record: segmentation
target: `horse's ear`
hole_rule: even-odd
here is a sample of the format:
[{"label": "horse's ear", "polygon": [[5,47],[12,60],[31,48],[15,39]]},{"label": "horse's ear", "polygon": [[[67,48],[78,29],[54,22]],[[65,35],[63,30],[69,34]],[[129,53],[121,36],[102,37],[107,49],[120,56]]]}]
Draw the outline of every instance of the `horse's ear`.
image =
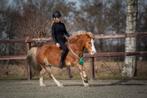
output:
[{"label": "horse's ear", "polygon": [[94,38],[93,34],[91,32],[87,32],[87,34],[90,38]]}]

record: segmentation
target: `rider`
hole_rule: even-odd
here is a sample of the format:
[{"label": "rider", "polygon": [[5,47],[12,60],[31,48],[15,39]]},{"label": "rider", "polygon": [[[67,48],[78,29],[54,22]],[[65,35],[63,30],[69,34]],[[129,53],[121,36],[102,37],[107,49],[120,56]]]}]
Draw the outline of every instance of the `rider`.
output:
[{"label": "rider", "polygon": [[62,51],[63,50],[61,54],[60,64],[59,67],[62,68],[64,67],[65,63],[65,59],[69,50],[68,49],[66,44],[64,44],[68,41],[67,40],[66,38],[70,36],[66,29],[65,25],[63,25],[65,24],[61,22],[61,16],[62,16],[60,12],[59,11],[55,11],[54,13],[53,11],[52,19],[53,17],[52,31],[52,35],[53,39],[55,42],[57,47],[61,47]]}]

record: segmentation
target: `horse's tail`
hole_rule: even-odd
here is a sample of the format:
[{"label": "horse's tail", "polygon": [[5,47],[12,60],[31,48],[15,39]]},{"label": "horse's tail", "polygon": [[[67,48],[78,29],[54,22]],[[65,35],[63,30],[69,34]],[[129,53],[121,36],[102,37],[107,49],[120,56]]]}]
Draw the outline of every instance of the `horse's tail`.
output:
[{"label": "horse's tail", "polygon": [[38,66],[36,58],[37,54],[37,51],[38,47],[33,47],[28,51],[27,56],[27,62],[30,66],[32,68],[35,70],[38,69]]}]

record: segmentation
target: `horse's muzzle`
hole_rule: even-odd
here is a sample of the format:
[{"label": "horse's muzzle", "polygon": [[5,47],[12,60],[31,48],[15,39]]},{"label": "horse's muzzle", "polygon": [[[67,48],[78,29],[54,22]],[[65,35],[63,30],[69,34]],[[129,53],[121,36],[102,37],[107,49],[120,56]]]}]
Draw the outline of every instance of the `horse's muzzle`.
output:
[{"label": "horse's muzzle", "polygon": [[93,55],[97,52],[95,51],[91,51],[90,54]]}]

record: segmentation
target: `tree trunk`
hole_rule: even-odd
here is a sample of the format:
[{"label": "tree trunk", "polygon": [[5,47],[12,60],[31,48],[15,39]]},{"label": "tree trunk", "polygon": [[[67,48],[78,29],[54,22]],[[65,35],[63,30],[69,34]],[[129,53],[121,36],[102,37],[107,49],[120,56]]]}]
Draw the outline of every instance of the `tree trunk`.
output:
[{"label": "tree trunk", "polygon": [[[138,9],[137,11],[138,0],[127,0],[128,5],[127,9],[127,13],[126,26],[126,34],[135,33],[136,31],[136,25],[137,17],[137,13]],[[125,59],[125,65],[123,67],[122,76],[133,77],[135,73],[136,65],[136,57],[134,56],[126,56]],[[127,37],[125,41],[125,52],[135,52],[136,50],[136,38],[134,37]]]}]

